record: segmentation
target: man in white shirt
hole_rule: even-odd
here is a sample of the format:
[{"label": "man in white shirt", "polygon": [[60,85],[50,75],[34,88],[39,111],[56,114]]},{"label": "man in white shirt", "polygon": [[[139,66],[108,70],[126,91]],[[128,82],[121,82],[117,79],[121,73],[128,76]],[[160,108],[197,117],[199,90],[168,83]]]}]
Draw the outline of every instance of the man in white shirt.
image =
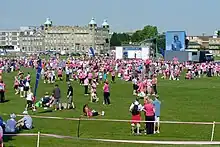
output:
[{"label": "man in white shirt", "polygon": [[136,131],[137,129],[136,133],[138,134],[140,134],[140,127],[141,127],[140,123],[141,119],[141,115],[140,114],[143,109],[143,106],[140,104],[138,99],[136,99],[131,105],[129,109],[129,110],[132,114],[132,118],[131,127],[132,134],[134,134],[135,132],[135,125],[136,127]]}]

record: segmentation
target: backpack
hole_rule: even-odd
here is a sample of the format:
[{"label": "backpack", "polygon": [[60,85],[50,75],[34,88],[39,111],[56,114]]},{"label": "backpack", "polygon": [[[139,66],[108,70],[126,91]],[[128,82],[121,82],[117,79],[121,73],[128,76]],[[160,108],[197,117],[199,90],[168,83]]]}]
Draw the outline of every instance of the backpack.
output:
[{"label": "backpack", "polygon": [[133,109],[132,110],[132,115],[138,115],[139,114],[138,105],[134,105]]}]

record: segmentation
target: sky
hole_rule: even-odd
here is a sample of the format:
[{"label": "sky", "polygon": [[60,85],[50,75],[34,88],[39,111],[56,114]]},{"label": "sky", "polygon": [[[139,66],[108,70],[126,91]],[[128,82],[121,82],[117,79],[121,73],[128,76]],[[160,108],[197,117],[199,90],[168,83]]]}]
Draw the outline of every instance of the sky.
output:
[{"label": "sky", "polygon": [[134,31],[142,28],[146,25],[153,25],[157,26],[160,32],[171,31],[186,31],[188,35],[201,35],[205,32],[205,35],[213,35],[214,31],[218,29],[220,30],[220,21],[219,17],[220,11],[219,7],[220,5],[220,0],[0,0],[0,29],[15,29],[21,26],[34,26],[43,24],[48,17],[52,20],[54,25],[87,25],[93,16],[98,25],[101,25],[104,19],[107,19],[112,31],[117,32]]}]

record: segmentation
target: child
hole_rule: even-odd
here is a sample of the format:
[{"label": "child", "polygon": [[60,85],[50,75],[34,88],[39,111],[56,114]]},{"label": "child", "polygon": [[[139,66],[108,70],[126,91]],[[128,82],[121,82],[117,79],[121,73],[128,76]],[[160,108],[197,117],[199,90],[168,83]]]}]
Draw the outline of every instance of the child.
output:
[{"label": "child", "polygon": [[137,95],[138,86],[137,83],[138,81],[136,77],[135,76],[132,80],[133,86],[133,95]]},{"label": "child", "polygon": [[96,88],[96,84],[95,80],[94,80],[91,86],[91,96],[90,101],[93,102],[98,102],[99,100],[98,96],[97,98]]},{"label": "child", "polygon": [[15,95],[19,94],[19,81],[17,77],[15,75],[14,85]]},{"label": "child", "polygon": [[29,90],[27,93],[27,99],[26,97],[27,102],[25,110],[26,111],[30,108],[34,111],[36,111],[35,107],[33,103],[34,97],[33,93]]}]

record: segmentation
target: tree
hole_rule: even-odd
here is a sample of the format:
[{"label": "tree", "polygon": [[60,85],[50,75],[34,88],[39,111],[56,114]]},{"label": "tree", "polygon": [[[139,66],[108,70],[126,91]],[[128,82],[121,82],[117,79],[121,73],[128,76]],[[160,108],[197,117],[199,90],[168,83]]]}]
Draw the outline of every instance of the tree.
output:
[{"label": "tree", "polygon": [[118,36],[119,41],[120,39],[121,44],[129,44],[129,43],[131,40],[131,36],[125,33],[119,33],[117,34]]},{"label": "tree", "polygon": [[220,35],[220,29],[217,33],[218,38]]},{"label": "tree", "polygon": [[117,33],[113,33],[110,40],[110,46],[121,46],[121,42],[119,38]]},{"label": "tree", "polygon": [[160,50],[161,49],[165,50],[166,45],[165,34],[160,34],[162,35],[158,35],[157,38],[157,46],[159,52]]},{"label": "tree", "polygon": [[138,30],[134,33],[133,34],[131,37],[132,42],[138,42],[142,41],[141,30]]},{"label": "tree", "polygon": [[142,30],[138,30],[133,34],[131,38],[132,42],[140,42],[146,39],[150,39],[156,37],[158,35],[158,31],[156,26],[146,25],[148,26],[145,26]]}]

